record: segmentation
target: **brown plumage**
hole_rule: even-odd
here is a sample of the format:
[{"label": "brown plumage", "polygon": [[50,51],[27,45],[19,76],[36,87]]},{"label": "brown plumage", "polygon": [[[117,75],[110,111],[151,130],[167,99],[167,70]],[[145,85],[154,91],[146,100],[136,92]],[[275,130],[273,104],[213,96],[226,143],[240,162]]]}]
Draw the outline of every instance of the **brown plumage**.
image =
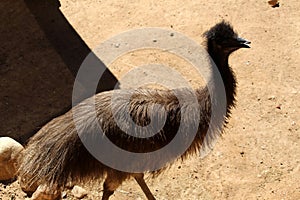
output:
[{"label": "brown plumage", "polygon": [[[99,93],[75,106],[67,113],[54,119],[48,123],[30,139],[20,160],[19,176],[21,181],[34,189],[39,185],[48,185],[49,187],[62,188],[70,181],[74,182],[105,178],[103,200],[107,200],[117,187],[126,179],[134,177],[144,192],[148,199],[155,199],[143,179],[144,172],[148,172],[155,176],[168,166],[175,160],[179,158],[185,159],[188,155],[193,155],[212,143],[220,134],[230,115],[230,109],[234,106],[236,82],[234,74],[228,64],[228,56],[234,51],[240,48],[249,48],[249,42],[238,37],[229,24],[223,21],[217,24],[204,34],[207,40],[207,51],[216,65],[224,83],[226,95],[225,113],[216,118],[214,124],[210,124],[212,105],[221,106],[222,104],[219,100],[217,91],[212,100],[207,87],[203,87],[193,91],[186,88],[170,90],[141,89],[131,90],[118,90]],[[170,143],[182,125],[184,132],[180,137],[178,148],[189,145],[185,152],[179,155],[177,151],[166,152],[154,160],[151,156],[147,157],[141,162],[126,163],[133,172],[136,167],[145,171],[136,173],[118,171],[105,165],[92,156],[80,140],[102,141],[103,137],[96,129],[98,123],[106,137],[117,146],[127,151],[138,153],[146,153],[158,150]],[[133,121],[140,126],[147,126],[153,120],[160,122],[166,119],[162,129],[155,135],[147,137],[150,133],[143,131],[124,122],[124,132],[118,126],[115,119],[123,120],[125,110],[128,110]],[[145,138],[131,136],[125,133],[131,131],[138,136],[144,136]],[[162,169],[151,170],[158,165],[164,165]],[[190,134],[194,129],[198,131],[196,136]],[[192,99],[196,93],[196,103]],[[92,109],[95,101],[95,114]],[[109,153],[109,157],[117,156]],[[184,101],[178,101],[183,97]],[[77,115],[74,119],[72,114]],[[185,120],[181,121],[183,115]],[[77,131],[81,134],[79,138]],[[96,114],[96,119],[92,115]]]}]

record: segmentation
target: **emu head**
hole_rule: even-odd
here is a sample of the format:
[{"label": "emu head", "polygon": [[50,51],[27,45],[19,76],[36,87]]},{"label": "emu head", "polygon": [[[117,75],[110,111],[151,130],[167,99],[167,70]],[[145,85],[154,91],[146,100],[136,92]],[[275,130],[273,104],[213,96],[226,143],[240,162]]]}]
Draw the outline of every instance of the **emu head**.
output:
[{"label": "emu head", "polygon": [[204,37],[206,37],[207,41],[207,45],[210,50],[215,51],[212,53],[220,52],[225,54],[228,55],[234,51],[238,50],[240,48],[250,48],[249,44],[252,43],[242,38],[238,37],[237,33],[235,32],[234,31],[232,27],[228,22],[222,21],[216,25],[206,32],[204,33]]}]

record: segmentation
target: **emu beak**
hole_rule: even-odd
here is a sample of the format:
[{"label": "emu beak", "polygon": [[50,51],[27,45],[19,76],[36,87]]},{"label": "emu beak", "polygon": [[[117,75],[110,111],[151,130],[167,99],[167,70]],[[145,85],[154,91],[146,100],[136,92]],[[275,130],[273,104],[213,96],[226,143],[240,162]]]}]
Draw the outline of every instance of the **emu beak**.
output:
[{"label": "emu beak", "polygon": [[251,42],[246,40],[247,39],[244,39],[239,37],[238,36],[237,41],[239,44],[238,46],[241,48],[251,48],[249,44],[251,44]]}]

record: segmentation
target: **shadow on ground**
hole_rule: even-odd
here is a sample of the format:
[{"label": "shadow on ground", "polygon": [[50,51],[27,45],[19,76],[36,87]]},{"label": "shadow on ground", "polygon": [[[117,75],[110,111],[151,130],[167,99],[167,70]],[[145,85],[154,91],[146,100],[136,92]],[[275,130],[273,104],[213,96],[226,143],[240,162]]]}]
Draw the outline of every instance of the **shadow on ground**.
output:
[{"label": "shadow on ground", "polygon": [[[24,144],[30,136],[40,129],[43,125],[54,117],[59,115],[65,112],[71,108],[73,82],[82,62],[91,51],[85,43],[69,23],[59,9],[60,5],[59,0],[15,0],[17,1],[3,0],[0,5],[0,18],[1,22],[0,37],[1,46],[0,53],[0,76],[1,80],[0,85],[0,114],[1,118],[0,125],[0,136],[8,136],[13,138]],[[97,57],[96,59],[97,65],[104,73],[99,82],[97,92],[113,89],[118,82],[115,77]],[[92,95],[88,90],[83,90],[82,94],[78,99],[82,99]],[[82,80],[81,84],[86,88],[89,88],[89,80]]]}]

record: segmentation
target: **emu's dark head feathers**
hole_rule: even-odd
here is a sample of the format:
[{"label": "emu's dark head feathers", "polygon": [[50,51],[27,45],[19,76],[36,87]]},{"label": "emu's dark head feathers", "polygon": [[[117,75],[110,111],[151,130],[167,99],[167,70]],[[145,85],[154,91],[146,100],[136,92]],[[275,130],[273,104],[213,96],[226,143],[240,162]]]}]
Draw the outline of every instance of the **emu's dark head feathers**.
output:
[{"label": "emu's dark head feathers", "polygon": [[233,28],[228,22],[222,21],[216,25],[206,32],[204,34],[207,40],[208,45],[212,44],[219,48],[224,50],[225,51],[230,53],[240,48],[250,48],[249,43],[250,45],[250,42],[242,38],[238,37],[237,33],[234,32]]}]

